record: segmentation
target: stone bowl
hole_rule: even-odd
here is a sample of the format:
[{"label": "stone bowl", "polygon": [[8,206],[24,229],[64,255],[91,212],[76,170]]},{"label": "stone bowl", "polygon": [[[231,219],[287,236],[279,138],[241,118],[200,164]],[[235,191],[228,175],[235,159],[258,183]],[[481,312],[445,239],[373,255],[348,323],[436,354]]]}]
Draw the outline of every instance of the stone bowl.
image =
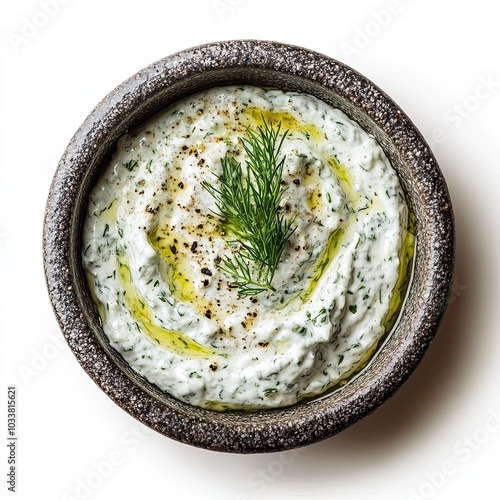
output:
[{"label": "stone bowl", "polygon": [[[165,58],[136,73],[105,97],[90,114],[71,140],[58,166],[49,193],[44,222],[43,251],[46,278],[50,300],[64,336],[79,363],[101,389],[119,406],[144,424],[164,435],[184,443],[212,450],[237,453],[275,452],[307,445],[332,436],[360,420],[388,400],[417,367],[435,335],[445,311],[451,289],[454,261],[454,219],[448,190],[436,160],[422,136],[404,112],[381,90],[365,77],[341,62],[304,48],[268,41],[236,40],[208,44],[188,49]],[[113,151],[122,134],[171,102],[202,89],[234,83],[262,86],[309,93],[342,110],[378,140],[399,176],[415,220],[417,241],[413,276],[398,324],[363,371],[344,386],[320,398],[286,408],[256,411],[215,411],[192,406],[172,398],[134,372],[110,345],[101,328],[95,306],[90,297],[80,260],[80,229],[88,194],[97,175]]]}]

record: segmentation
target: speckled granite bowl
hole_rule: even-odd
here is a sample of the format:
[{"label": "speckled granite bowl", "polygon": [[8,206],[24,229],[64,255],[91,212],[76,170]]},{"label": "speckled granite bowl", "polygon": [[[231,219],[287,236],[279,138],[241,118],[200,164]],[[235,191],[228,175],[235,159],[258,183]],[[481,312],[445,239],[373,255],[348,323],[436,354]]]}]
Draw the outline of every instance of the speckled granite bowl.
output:
[{"label": "speckled granite bowl", "polygon": [[[338,433],[374,410],[392,396],[417,366],[434,336],[446,307],[451,286],[454,260],[454,221],[447,187],[435,159],[421,135],[403,111],[385,94],[366,78],[347,66],[323,55],[298,47],[271,42],[246,40],[214,43],[189,49],[165,58],[140,71],[113,91],[96,107],[73,137],[61,160],[53,180],[46,209],[43,240],[44,262],[50,299],[65,338],[80,364],[98,385],[121,407],[146,425],[167,436],[185,443],[214,450],[241,453],[280,451],[313,443]],[[88,193],[97,174],[124,132],[164,106],[179,98],[209,86],[242,83],[308,92],[342,110],[376,137],[399,174],[415,217],[417,242],[415,273],[401,319],[397,327],[365,370],[347,385],[325,397],[289,408],[252,412],[218,412],[191,406],[173,399],[136,374],[110,346],[100,327],[98,317],[86,286],[80,262],[80,227]]]}]

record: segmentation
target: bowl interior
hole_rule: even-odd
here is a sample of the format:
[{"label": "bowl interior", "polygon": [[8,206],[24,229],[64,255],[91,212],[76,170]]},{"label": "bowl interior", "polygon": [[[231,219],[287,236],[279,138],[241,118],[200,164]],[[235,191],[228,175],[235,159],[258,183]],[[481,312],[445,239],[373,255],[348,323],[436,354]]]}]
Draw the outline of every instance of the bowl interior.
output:
[{"label": "bowl interior", "polygon": [[[343,64],[305,49],[269,42],[235,41],[210,44],[168,57],[139,72],[107,96],[94,110],[75,135],[62,158],[52,185],[47,206],[44,235],[45,266],[50,296],[63,333],[79,362],[100,387],[120,406],[147,425],[172,438],[209,449],[244,453],[282,450],[311,443],[339,432],[372,411],[390,397],[416,367],[433,337],[443,314],[450,289],[453,266],[453,217],[446,185],[433,156],[419,132],[396,104],[371,82]],[[345,386],[325,396],[287,408],[249,412],[236,411],[218,412],[195,407],[177,401],[135,373],[110,345],[102,330],[97,311],[88,291],[80,260],[80,232],[88,195],[97,177],[115,149],[117,141],[124,133],[164,107],[181,98],[207,88],[231,84],[245,84],[309,93],[346,113],[379,142],[399,176],[414,218],[416,235],[415,270],[400,318],[395,328],[366,368]]]}]

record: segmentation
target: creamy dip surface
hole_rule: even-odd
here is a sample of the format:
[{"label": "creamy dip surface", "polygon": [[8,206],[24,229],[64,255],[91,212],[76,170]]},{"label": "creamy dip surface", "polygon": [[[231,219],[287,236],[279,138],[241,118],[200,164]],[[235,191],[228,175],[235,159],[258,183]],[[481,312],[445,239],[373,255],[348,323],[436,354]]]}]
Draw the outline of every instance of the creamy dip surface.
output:
[{"label": "creamy dip surface", "polygon": [[[120,139],[115,153],[90,195],[83,233],[82,260],[109,342],[140,375],[181,401],[213,409],[251,409],[287,406],[342,384],[367,363],[381,339],[394,322],[404,294],[403,284],[409,253],[408,210],[398,178],[378,143],[343,113],[310,95],[243,86],[213,88],[175,103]],[[272,282],[274,290],[251,296],[240,296],[230,277],[220,268],[221,259],[230,258],[240,249],[222,227],[213,198],[202,183],[220,186],[221,159],[230,154],[245,166],[245,152],[241,142],[249,127],[255,130],[264,123],[281,124],[281,132],[287,131],[280,153],[284,159],[280,212],[297,227],[286,245]]]}]

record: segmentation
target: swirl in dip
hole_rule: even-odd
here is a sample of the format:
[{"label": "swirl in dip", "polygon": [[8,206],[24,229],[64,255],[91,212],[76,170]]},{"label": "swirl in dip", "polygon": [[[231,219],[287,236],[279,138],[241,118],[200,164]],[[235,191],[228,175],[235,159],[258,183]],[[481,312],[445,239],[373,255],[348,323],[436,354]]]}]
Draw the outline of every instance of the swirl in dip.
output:
[{"label": "swirl in dip", "polygon": [[[251,409],[287,406],[342,384],[368,362],[379,342],[394,324],[404,295],[413,243],[406,202],[397,176],[378,143],[343,113],[310,95],[245,86],[230,86],[210,89],[175,103],[123,137],[90,196],[83,232],[82,260],[109,342],[140,375],[181,401],[213,409]],[[241,140],[248,128],[255,129],[264,121],[288,130],[279,155],[285,158],[282,181],[284,192],[279,211],[297,227],[287,242],[272,282],[275,290],[242,297],[218,264],[239,250],[222,228],[214,200],[202,184],[220,185],[221,159],[230,153],[244,165],[245,153]]]}]

